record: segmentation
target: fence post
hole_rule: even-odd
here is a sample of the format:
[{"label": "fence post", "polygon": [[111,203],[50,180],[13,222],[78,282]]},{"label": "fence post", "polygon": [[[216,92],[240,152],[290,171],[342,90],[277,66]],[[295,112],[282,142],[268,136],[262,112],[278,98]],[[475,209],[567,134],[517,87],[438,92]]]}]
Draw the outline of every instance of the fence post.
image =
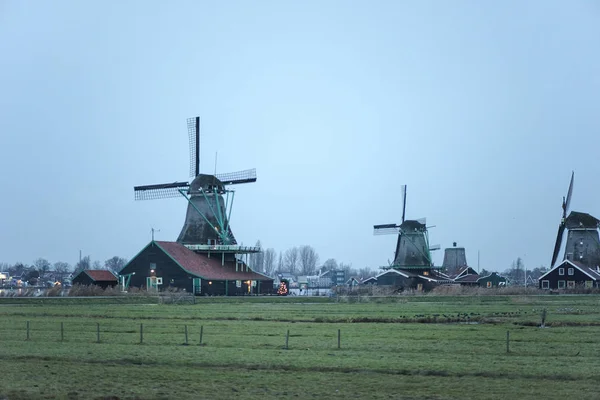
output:
[{"label": "fence post", "polygon": [[61,342],[64,341],[64,324],[65,323],[61,322]]},{"label": "fence post", "polygon": [[341,329],[338,329],[338,349],[342,348],[341,347]]},{"label": "fence post", "polygon": [[97,323],[97,343],[100,343],[100,325],[101,324]]},{"label": "fence post", "polygon": [[289,337],[289,330],[288,328],[286,335],[285,349],[287,350],[288,349]]},{"label": "fence post", "polygon": [[30,338],[30,321],[27,321],[26,324],[26,332],[27,330],[26,336],[26,340],[29,340]]},{"label": "fence post", "polygon": [[188,328],[186,324],[185,327],[185,345],[188,345]]},{"label": "fence post", "polygon": [[143,344],[143,323],[140,323],[140,344]]},{"label": "fence post", "polygon": [[509,349],[509,331],[507,331],[506,336],[506,351],[508,354],[510,350]]},{"label": "fence post", "polygon": [[199,344],[202,345],[203,335],[203,325],[201,326],[200,335],[200,339]]}]

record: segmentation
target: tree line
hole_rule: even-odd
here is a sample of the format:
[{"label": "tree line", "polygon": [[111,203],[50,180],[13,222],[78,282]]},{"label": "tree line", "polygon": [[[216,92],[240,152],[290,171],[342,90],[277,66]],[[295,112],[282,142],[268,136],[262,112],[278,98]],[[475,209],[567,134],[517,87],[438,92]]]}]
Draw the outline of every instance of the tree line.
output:
[{"label": "tree line", "polygon": [[72,267],[68,262],[59,261],[52,263],[44,258],[38,258],[30,265],[20,262],[11,265],[7,263],[0,263],[0,272],[7,272],[11,276],[17,276],[29,282],[51,274],[57,279],[61,280],[72,272],[73,276],[86,269],[100,269],[109,270],[117,274],[127,263],[126,259],[116,256],[106,260],[102,263],[97,260],[92,262],[90,255],[84,257]]},{"label": "tree line", "polygon": [[[342,262],[338,263],[335,259],[329,259],[321,264],[319,255],[313,247],[309,245],[302,245],[300,246],[295,246],[284,251],[277,252],[274,248],[267,248],[258,253],[250,254],[248,262],[250,267],[254,270],[269,276],[274,276],[280,273],[290,273],[296,275],[315,275],[320,271],[322,273],[329,270],[344,270],[347,277],[356,276],[366,278],[375,274],[369,267],[357,269],[352,267],[352,264],[347,264]],[[260,240],[256,242],[256,247],[263,248]]]}]

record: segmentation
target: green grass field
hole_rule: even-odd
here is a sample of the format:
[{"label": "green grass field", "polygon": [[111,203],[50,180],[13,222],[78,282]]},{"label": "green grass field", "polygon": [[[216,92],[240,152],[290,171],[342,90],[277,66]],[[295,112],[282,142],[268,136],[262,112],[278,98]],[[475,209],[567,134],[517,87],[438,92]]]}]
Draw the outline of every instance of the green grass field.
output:
[{"label": "green grass field", "polygon": [[[202,298],[194,305],[163,305],[152,299],[0,299],[0,399],[88,399],[93,398],[150,399],[312,398],[491,399],[562,398],[597,399],[600,370],[600,296],[471,296],[451,297],[421,296],[380,299],[364,298],[359,302],[338,302],[327,299],[267,298]],[[546,328],[539,328],[543,308],[547,310]],[[507,330],[510,334],[510,353],[506,347]],[[341,333],[341,346],[338,350],[338,329]],[[65,330],[61,341],[61,322]],[[144,325],[141,344],[140,325]],[[199,345],[201,328],[203,344]],[[26,328],[29,320],[29,341]]]}]

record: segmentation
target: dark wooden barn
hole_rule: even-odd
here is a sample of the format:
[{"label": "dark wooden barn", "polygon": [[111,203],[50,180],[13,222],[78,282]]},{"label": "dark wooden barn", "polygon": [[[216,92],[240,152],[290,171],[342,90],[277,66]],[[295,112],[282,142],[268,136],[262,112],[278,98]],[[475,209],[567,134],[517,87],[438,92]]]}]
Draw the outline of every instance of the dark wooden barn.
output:
[{"label": "dark wooden barn", "polygon": [[375,277],[378,286],[392,286],[401,291],[409,289],[414,289],[420,291],[429,291],[438,284],[437,280],[432,274],[431,276],[432,271],[421,271],[421,274],[400,269],[390,269],[381,273]]},{"label": "dark wooden barn", "polygon": [[506,278],[499,275],[495,272],[492,272],[491,274],[477,279],[477,283],[480,287],[489,288],[495,288],[505,286],[507,282]]},{"label": "dark wooden barn", "polygon": [[83,270],[72,279],[72,283],[86,286],[95,285],[105,289],[109,287],[113,287],[118,284],[118,280],[117,276],[110,271],[106,270]]},{"label": "dark wooden barn", "polygon": [[589,288],[600,287],[600,267],[589,267],[575,261],[565,260],[543,275],[538,280],[540,289],[568,290],[572,290],[576,288]]},{"label": "dark wooden barn", "polygon": [[158,291],[175,288],[199,295],[229,295],[274,294],[273,279],[267,276],[253,271],[243,262],[235,258],[235,254],[207,253],[201,253],[193,251],[181,243],[174,242],[152,241],[121,270],[120,275],[127,278],[130,287],[135,287]]}]

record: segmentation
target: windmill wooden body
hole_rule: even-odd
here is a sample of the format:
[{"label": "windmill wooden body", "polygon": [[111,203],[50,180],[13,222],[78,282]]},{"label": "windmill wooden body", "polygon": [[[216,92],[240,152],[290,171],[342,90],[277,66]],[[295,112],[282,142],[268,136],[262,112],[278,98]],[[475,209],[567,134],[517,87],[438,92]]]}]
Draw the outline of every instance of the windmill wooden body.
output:
[{"label": "windmill wooden body", "polygon": [[[562,206],[563,210],[551,262],[551,269],[539,278],[539,288],[546,289],[571,290],[578,288],[587,288],[600,287],[600,238],[598,230],[600,226],[600,220],[587,213],[575,211],[569,211],[573,190],[574,176],[573,171],[566,197],[563,197]],[[567,231],[567,239],[563,250],[562,246],[565,230]],[[562,261],[557,263],[560,252],[563,252]]]},{"label": "windmill wooden body", "polygon": [[194,179],[190,182],[179,182],[140,186],[134,186],[135,200],[146,200],[176,197],[184,197],[187,201],[187,211],[185,220],[177,241],[195,251],[236,253],[236,254],[260,251],[254,247],[239,247],[229,224],[235,192],[228,187],[235,185],[256,182],[256,169],[251,169],[232,173],[204,174],[200,172],[200,117],[194,117],[187,120],[190,146],[190,175]]},{"label": "windmill wooden body", "polygon": [[406,184],[402,188],[402,219],[400,224],[388,224],[374,225],[374,235],[394,234],[398,235],[394,256],[394,260],[388,267],[381,267],[386,271],[377,276],[377,285],[391,285],[406,288],[427,289],[437,283],[440,277],[436,272],[441,268],[434,266],[430,252],[439,249],[440,245],[430,246],[429,242],[428,229],[425,218],[415,220],[405,219],[406,203]]}]

